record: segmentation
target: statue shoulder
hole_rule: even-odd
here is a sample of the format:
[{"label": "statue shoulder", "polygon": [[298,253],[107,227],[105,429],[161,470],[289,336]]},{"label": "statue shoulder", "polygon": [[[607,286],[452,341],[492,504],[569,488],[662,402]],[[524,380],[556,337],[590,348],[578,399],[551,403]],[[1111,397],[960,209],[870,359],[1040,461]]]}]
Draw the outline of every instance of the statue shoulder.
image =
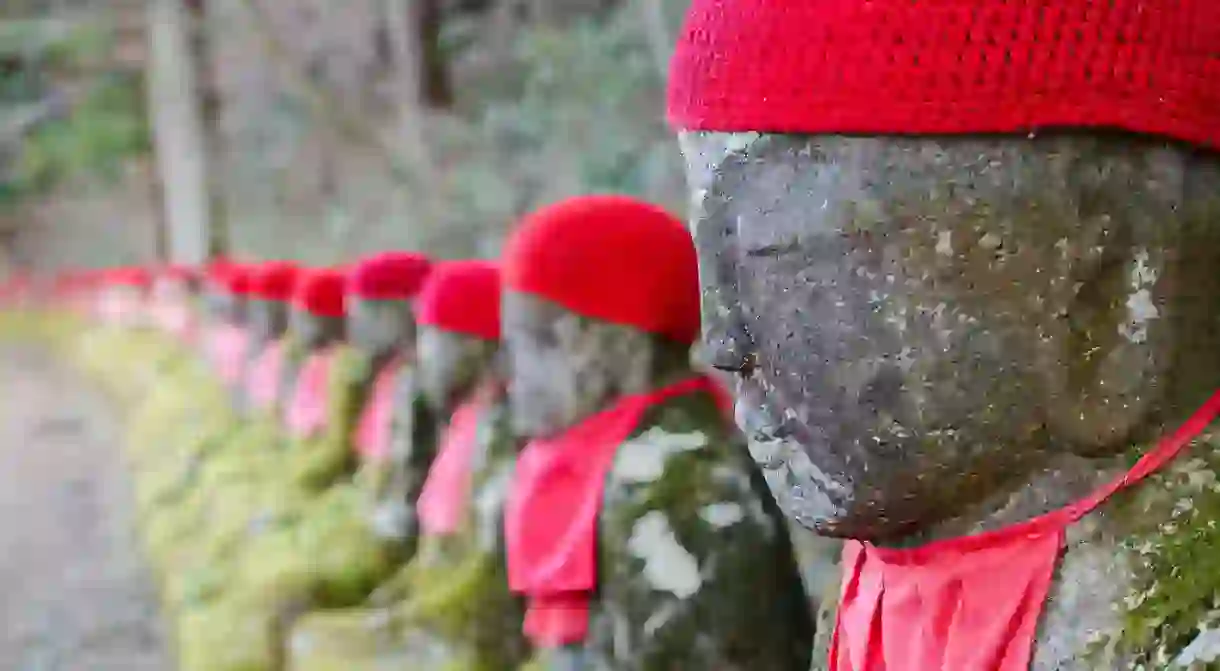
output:
[{"label": "statue shoulder", "polygon": [[713,397],[707,394],[692,394],[664,402],[651,409],[629,439],[620,446],[611,472],[607,504],[630,502],[623,508],[638,516],[652,512],[664,512],[692,523],[717,527],[745,524],[756,527],[768,537],[783,531],[783,518],[770,504],[770,496],[761,480],[755,477],[755,467],[739,434],[728,425]]},{"label": "statue shoulder", "polygon": [[[1100,511],[1101,523],[1114,540],[1109,542],[1095,532],[1076,546],[1069,545],[1057,586],[1062,592],[1064,580],[1081,584],[1097,573],[1121,571],[1126,580],[1118,580],[1120,587],[1111,607],[1119,618],[1112,630],[1095,636],[1089,643],[1089,662],[1120,660],[1126,666],[1150,668],[1220,668],[1220,606],[1215,598],[1220,591],[1220,574],[1215,567],[1220,551],[1220,434],[1214,431],[1199,438],[1181,457]],[[1084,558],[1079,561],[1086,569],[1072,574],[1073,553],[1087,555],[1091,544],[1106,550],[1107,558],[1090,571]]]}]

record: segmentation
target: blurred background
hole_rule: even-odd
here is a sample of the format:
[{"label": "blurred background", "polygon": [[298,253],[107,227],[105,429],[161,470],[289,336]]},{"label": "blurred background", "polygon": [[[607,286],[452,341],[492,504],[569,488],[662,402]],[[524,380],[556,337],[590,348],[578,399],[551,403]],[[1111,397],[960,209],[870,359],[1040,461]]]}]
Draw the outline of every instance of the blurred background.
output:
[{"label": "blurred background", "polygon": [[681,212],[685,202],[680,153],[663,120],[664,78],[669,52],[688,0],[3,0],[0,4],[0,273],[17,266],[52,270],[72,265],[94,267],[162,258],[196,262],[210,252],[262,258],[290,257],[323,264],[382,247],[420,248],[441,256],[493,256],[513,220],[540,204],[580,192],[613,191],[641,195]]}]

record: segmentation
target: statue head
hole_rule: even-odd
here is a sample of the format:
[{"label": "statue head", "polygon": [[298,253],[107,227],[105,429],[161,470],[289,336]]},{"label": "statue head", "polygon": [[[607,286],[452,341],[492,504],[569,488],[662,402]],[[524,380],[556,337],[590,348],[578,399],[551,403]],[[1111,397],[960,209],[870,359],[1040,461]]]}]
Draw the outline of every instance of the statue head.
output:
[{"label": "statue head", "polygon": [[520,434],[533,437],[552,435],[605,408],[624,395],[646,392],[690,371],[690,348],[699,331],[697,268],[691,239],[679,220],[655,206],[620,196],[595,196],[569,200],[541,210],[526,218],[511,237],[504,255],[503,333],[510,372],[509,390],[514,422]]},{"label": "statue head", "polygon": [[234,325],[245,325],[247,316],[247,305],[250,289],[252,271],[249,266],[219,259],[208,266],[206,279],[202,288],[204,305],[209,318],[219,323]]},{"label": "statue head", "polygon": [[[1155,77],[1131,79],[1097,59],[1141,57],[1142,43],[1054,67],[1055,87],[1045,90],[1052,69],[1036,59],[1003,59],[1005,45],[978,39],[1019,9],[997,6],[997,15],[935,10],[908,2],[837,3],[838,10],[730,0],[696,0],[673,63],[670,116],[680,130],[692,195],[691,228],[700,257],[706,346],[713,365],[738,377],[738,420],[764,468],[784,470],[781,505],[800,522],[825,534],[885,541],[907,538],[1027,485],[1035,475],[1123,452],[1189,414],[1220,382],[1215,314],[1220,288],[1212,270],[1220,256],[1220,156],[1202,146],[1220,144],[1220,92],[1171,90]],[[950,18],[966,24],[930,42],[925,37]],[[1116,2],[1097,11],[1124,24]],[[1151,43],[1191,37],[1157,33]],[[1200,64],[1166,63],[1184,74]],[[955,57],[932,59],[929,44]]]},{"label": "statue head", "polygon": [[488,261],[467,260],[442,262],[436,266],[416,301],[415,312],[419,330],[417,338],[418,376],[425,401],[439,414],[446,415],[468,396],[481,381],[500,378],[500,371],[494,370],[499,349],[501,292],[500,273],[497,265]]},{"label": "statue head", "polygon": [[159,269],[154,279],[152,290],[154,299],[163,303],[184,303],[191,300],[200,287],[199,279],[195,269],[189,266],[178,264],[169,264]]},{"label": "statue head", "polygon": [[301,270],[295,263],[284,261],[273,261],[258,266],[253,274],[248,310],[248,321],[255,343],[268,343],[278,340],[284,336],[288,329],[289,302],[296,286]]},{"label": "statue head", "polygon": [[409,353],[414,344],[416,327],[411,305],[430,272],[431,262],[419,253],[394,251],[375,254],[361,260],[352,271],[348,286],[347,324],[349,339],[354,346],[375,357],[383,357],[398,353]]},{"label": "statue head", "polygon": [[319,350],[343,340],[345,336],[345,293],[346,277],[342,271],[330,268],[316,268],[303,271],[295,287],[289,315],[289,329],[297,345],[305,352]]}]

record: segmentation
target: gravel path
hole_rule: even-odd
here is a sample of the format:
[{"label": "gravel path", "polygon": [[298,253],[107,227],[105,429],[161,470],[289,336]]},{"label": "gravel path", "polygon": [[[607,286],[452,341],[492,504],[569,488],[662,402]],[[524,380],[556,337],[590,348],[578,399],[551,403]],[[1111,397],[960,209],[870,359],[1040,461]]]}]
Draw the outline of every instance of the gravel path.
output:
[{"label": "gravel path", "polygon": [[7,346],[0,348],[0,542],[0,669],[7,671],[165,671],[171,668],[161,647],[155,603],[131,536],[129,490],[117,455],[118,426],[105,400],[38,349]]}]

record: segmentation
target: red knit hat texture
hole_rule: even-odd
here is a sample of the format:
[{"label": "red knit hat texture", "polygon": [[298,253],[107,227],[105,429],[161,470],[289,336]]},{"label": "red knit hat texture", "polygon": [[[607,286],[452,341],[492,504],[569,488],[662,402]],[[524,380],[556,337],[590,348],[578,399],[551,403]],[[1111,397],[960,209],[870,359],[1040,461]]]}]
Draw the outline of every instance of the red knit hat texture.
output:
[{"label": "red knit hat texture", "polygon": [[505,288],[547,299],[577,314],[658,334],[681,343],[692,343],[700,333],[700,297],[696,252],[684,223],[659,207],[624,196],[600,195],[574,198],[537,211],[525,219],[511,237],[506,248],[503,267]]},{"label": "red knit hat texture", "polygon": [[415,297],[424,285],[432,266],[431,261],[425,256],[416,252],[389,251],[368,256],[360,260],[350,271],[349,290],[352,295],[367,300],[407,300]]},{"label": "red knit hat texture", "polygon": [[141,289],[146,289],[150,287],[152,282],[152,274],[146,269],[141,267],[132,266],[112,269],[108,274],[108,282],[112,285],[129,287]]},{"label": "red knit hat texture", "polygon": [[160,268],[158,274],[159,278],[167,281],[185,283],[190,282],[197,277],[197,272],[194,267],[184,264],[166,264]]},{"label": "red knit hat texture", "polygon": [[229,263],[225,268],[220,278],[225,290],[232,295],[246,297],[251,294],[255,272],[255,267],[248,264]]},{"label": "red knit hat texture", "polygon": [[316,316],[340,318],[345,315],[345,294],[346,276],[343,272],[330,268],[316,268],[302,271],[293,294],[292,303],[296,308]]},{"label": "red knit hat texture", "polygon": [[689,130],[809,133],[921,133],[1029,132],[1044,127],[1111,127],[1220,147],[1220,8],[1218,0],[961,0],[946,2],[901,0],[693,0],[672,61],[668,99],[669,117],[674,126]]},{"label": "red knit hat texture", "polygon": [[226,258],[217,258],[208,262],[203,269],[203,275],[205,280],[210,283],[217,284],[223,284],[223,278],[234,264]]},{"label": "red knit hat texture", "polygon": [[254,272],[251,294],[255,298],[268,301],[285,302],[290,300],[295,289],[301,269],[297,264],[287,261],[272,261],[260,265]]},{"label": "red knit hat texture", "polygon": [[444,261],[436,265],[414,303],[417,324],[432,326],[445,331],[467,335],[487,340],[500,340],[501,277],[498,265],[492,262],[476,260]]}]

